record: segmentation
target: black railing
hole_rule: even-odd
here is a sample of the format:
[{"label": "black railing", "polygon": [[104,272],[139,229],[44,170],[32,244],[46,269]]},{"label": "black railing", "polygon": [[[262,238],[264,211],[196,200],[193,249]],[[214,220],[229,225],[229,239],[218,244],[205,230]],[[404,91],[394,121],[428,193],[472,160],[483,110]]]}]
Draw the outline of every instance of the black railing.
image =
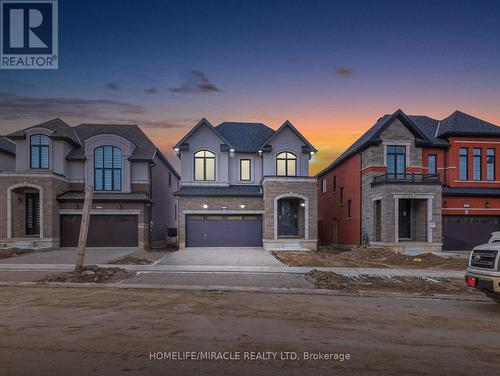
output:
[{"label": "black railing", "polygon": [[385,184],[441,184],[439,175],[433,174],[402,173],[387,173],[381,175],[375,176],[373,180],[372,185]]}]

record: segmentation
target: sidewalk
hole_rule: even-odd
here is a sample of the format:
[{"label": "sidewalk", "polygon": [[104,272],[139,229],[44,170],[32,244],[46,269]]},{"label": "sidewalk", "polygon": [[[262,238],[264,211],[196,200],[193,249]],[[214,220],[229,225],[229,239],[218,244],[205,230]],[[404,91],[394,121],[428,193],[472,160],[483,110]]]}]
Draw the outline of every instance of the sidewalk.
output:
[{"label": "sidewalk", "polygon": [[[313,270],[327,271],[348,276],[366,275],[392,277],[400,276],[417,277],[454,278],[463,278],[465,271],[430,269],[403,269],[381,268],[357,268],[335,267],[310,267],[262,266],[258,267],[240,266],[210,266],[188,265],[125,265],[99,264],[98,266],[104,268],[109,268],[116,267],[135,272],[174,273],[279,273],[306,274]],[[73,270],[73,265],[65,264],[0,264],[0,271],[20,272],[25,271],[69,271]]]}]

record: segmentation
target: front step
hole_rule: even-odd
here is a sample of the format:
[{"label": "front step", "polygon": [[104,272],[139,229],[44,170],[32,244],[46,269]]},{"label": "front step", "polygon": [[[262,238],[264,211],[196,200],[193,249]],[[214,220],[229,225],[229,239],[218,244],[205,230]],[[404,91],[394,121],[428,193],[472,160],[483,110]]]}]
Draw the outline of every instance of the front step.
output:
[{"label": "front step", "polygon": [[284,243],[284,250],[295,251],[300,251],[305,249],[301,247],[300,243]]}]

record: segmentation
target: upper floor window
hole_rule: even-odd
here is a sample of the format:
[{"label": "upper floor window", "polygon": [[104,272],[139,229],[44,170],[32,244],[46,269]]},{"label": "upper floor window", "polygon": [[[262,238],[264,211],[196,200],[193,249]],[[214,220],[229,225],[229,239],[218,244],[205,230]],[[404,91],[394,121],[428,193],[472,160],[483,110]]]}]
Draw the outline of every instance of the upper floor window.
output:
[{"label": "upper floor window", "polygon": [[321,182],[321,193],[326,193],[327,189],[327,181],[326,179],[322,179]]},{"label": "upper floor window", "polygon": [[293,153],[289,152],[283,152],[278,154],[276,158],[276,172],[277,176],[296,176],[297,172],[296,171],[296,157]]},{"label": "upper floor window", "polygon": [[172,175],[169,171],[168,174],[168,184],[170,188],[172,184]]},{"label": "upper floor window", "polygon": [[240,162],[240,180],[243,181],[250,181],[251,179],[251,160],[249,159],[241,159]]},{"label": "upper floor window", "polygon": [[121,191],[122,169],[121,151],[119,148],[111,146],[102,146],[94,149],[94,190],[99,191]]},{"label": "upper floor window", "polygon": [[333,192],[336,192],[337,190],[337,176],[333,176]]},{"label": "upper floor window", "polygon": [[341,187],[340,190],[339,200],[339,204],[344,204],[344,187]]},{"label": "upper floor window", "polygon": [[428,157],[428,174],[435,175],[437,174],[437,156],[434,154],[429,154]]},{"label": "upper floor window", "polygon": [[474,148],[473,151],[473,180],[476,181],[480,181],[482,177],[481,168],[482,170],[482,149],[480,148]]},{"label": "upper floor window", "polygon": [[349,199],[347,202],[347,218],[352,218],[352,200]]},{"label": "upper floor window", "polygon": [[400,178],[404,179],[406,168],[406,146],[392,145],[387,145],[387,173],[391,179]]},{"label": "upper floor window", "polygon": [[32,169],[49,169],[49,137],[45,135],[39,134],[30,136],[30,146],[31,150],[30,157],[30,165]]},{"label": "upper floor window", "polygon": [[459,179],[462,180],[467,180],[468,178],[468,149],[466,148],[460,148],[459,151]]},{"label": "upper floor window", "polygon": [[194,176],[195,180],[200,181],[211,181],[215,180],[215,154],[207,150],[202,150],[194,153]]},{"label": "upper floor window", "polygon": [[494,181],[495,179],[495,163],[496,165],[495,156],[495,149],[487,149],[487,180],[490,181]]}]

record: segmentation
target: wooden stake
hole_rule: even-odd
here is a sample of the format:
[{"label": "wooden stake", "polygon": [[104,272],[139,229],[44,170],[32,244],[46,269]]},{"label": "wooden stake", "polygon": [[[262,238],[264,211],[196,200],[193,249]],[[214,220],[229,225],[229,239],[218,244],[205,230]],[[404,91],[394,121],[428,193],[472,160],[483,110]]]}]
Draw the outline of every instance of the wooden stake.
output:
[{"label": "wooden stake", "polygon": [[76,271],[80,270],[83,268],[88,231],[90,219],[90,214],[92,206],[93,191],[93,187],[86,185],[85,188],[85,195],[79,236],[77,258],[75,268]]}]

